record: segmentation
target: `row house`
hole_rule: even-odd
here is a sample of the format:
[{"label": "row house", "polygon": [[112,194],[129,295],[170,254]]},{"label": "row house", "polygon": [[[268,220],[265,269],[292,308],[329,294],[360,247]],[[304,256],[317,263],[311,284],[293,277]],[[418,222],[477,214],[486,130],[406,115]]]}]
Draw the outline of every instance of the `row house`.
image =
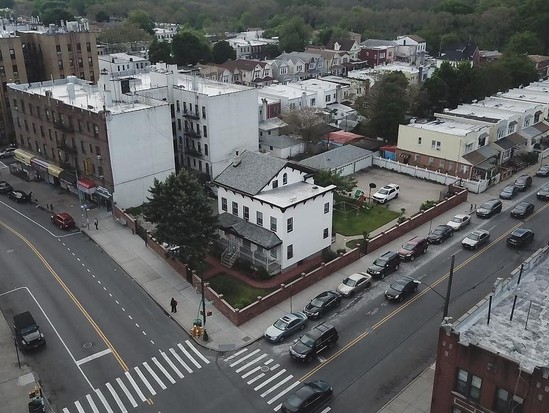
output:
[{"label": "row house", "polygon": [[280,83],[284,83],[311,78],[315,78],[326,74],[327,70],[324,58],[323,56],[317,53],[303,52],[294,52],[288,53],[283,53],[276,58],[272,64],[273,75]]},{"label": "row house", "polygon": [[226,40],[229,44],[236,52],[236,59],[245,59],[262,60],[268,57],[267,45],[276,44],[276,41],[270,39],[258,38],[244,38],[238,37],[236,38],[230,38]]},{"label": "row house", "polygon": [[258,111],[259,133],[259,137],[260,141],[263,137],[272,136],[279,136],[283,128],[288,125],[281,119],[279,117],[282,111],[280,99],[262,96],[258,96]]},{"label": "row house", "polygon": [[309,53],[313,53],[321,55],[324,59],[326,66],[326,72],[333,75],[340,76],[346,76],[347,72],[353,69],[354,65],[351,62],[351,58],[348,52],[344,51],[338,51],[321,48],[310,47],[305,49],[305,52]]},{"label": "row house", "polygon": [[233,83],[233,74],[227,69],[220,66],[216,64],[197,64],[198,72],[202,78],[213,81],[216,81],[224,83]]},{"label": "row house", "polygon": [[218,65],[218,66],[227,70],[232,74],[232,83],[255,87],[272,85],[275,80],[272,76],[271,64],[269,62],[254,60],[238,59],[236,60],[229,60],[222,64]]},{"label": "row house", "polygon": [[418,35],[403,35],[396,38],[395,42],[397,45],[397,52],[396,56],[397,60],[416,65],[424,65],[427,54],[427,48],[426,41]]},{"label": "row house", "polygon": [[440,52],[438,57],[436,57],[436,66],[440,67],[443,62],[449,62],[453,67],[463,62],[468,62],[472,65],[478,65],[481,60],[481,56],[480,51],[476,44],[472,43],[467,43],[465,44],[452,44],[445,47]]},{"label": "row house", "polygon": [[354,39],[340,39],[336,40],[333,40],[328,43],[327,48],[336,51],[341,52],[345,52],[349,55],[352,60],[358,60],[358,54],[360,50],[360,42]]},{"label": "row house", "polygon": [[255,268],[264,268],[272,275],[293,267],[302,261],[320,254],[323,249],[331,246],[333,197],[335,186],[322,187],[314,183],[314,171],[310,168],[265,154],[247,151],[234,158],[232,163],[212,182],[218,187],[219,240],[224,250],[221,260],[230,267],[237,259],[246,260]]},{"label": "row house", "polygon": [[360,43],[360,50],[358,56],[359,58],[367,63],[369,67],[377,67],[375,66],[391,63],[395,60],[398,46],[396,42],[394,41],[379,39],[367,39]]}]

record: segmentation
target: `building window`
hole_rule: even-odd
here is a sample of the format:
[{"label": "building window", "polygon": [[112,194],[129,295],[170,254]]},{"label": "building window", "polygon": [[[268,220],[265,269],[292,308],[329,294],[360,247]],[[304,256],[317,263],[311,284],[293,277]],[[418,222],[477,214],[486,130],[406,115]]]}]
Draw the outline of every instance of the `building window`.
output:
[{"label": "building window", "polygon": [[482,379],[462,369],[459,369],[457,374],[456,391],[461,394],[471,399],[476,401],[480,400],[480,394]]},{"label": "building window", "polygon": [[283,176],[283,185],[286,185],[288,180],[287,179],[287,173],[284,173]]},{"label": "building window", "polygon": [[227,199],[223,197],[221,199],[221,207],[223,211],[227,211]]},{"label": "building window", "polygon": [[236,216],[238,216],[238,203],[233,201],[232,204],[232,214]]},{"label": "building window", "polygon": [[206,116],[206,110],[205,106],[202,106],[202,118],[204,118],[205,120]]},{"label": "building window", "polygon": [[274,180],[272,183],[272,188],[274,189],[278,187],[278,180]]},{"label": "building window", "polygon": [[287,259],[289,259],[293,258],[293,244],[287,246]]},{"label": "building window", "polygon": [[249,207],[245,206],[243,206],[243,216],[244,220],[249,221]]},{"label": "building window", "polygon": [[515,123],[511,123],[510,125],[509,123],[508,130],[508,134],[512,134],[514,132],[515,128]]},{"label": "building window", "polygon": [[256,214],[256,222],[258,226],[263,226],[263,213],[259,211],[257,211]]},{"label": "building window", "polygon": [[428,165],[431,166],[434,164],[434,158],[432,157],[428,157]]},{"label": "building window", "polygon": [[522,409],[523,399],[515,395],[510,394],[509,392],[502,388],[497,388],[495,397],[493,410],[498,413],[522,413]]},{"label": "building window", "polygon": [[330,203],[328,202],[324,204],[324,214],[325,214],[329,213],[330,209]]},{"label": "building window", "polygon": [[479,137],[478,142],[478,146],[481,147],[486,145],[486,136],[482,137]]},{"label": "building window", "polygon": [[56,51],[58,55],[61,54],[61,47],[60,45],[56,45]]},{"label": "building window", "polygon": [[270,217],[270,229],[271,231],[276,232],[277,230],[277,221],[276,217]]},{"label": "building window", "polygon": [[472,151],[473,149],[473,144],[471,143],[465,145],[465,152],[466,154]]},{"label": "building window", "polygon": [[207,130],[207,126],[205,125],[203,125],[203,135],[204,137],[208,137]]},{"label": "building window", "polygon": [[440,141],[432,140],[432,150],[435,150],[440,151],[441,147],[441,143]]},{"label": "building window", "polygon": [[204,153],[207,157],[208,153],[208,144],[204,144]]},{"label": "building window", "polygon": [[466,175],[467,173],[468,175],[469,170],[469,166],[467,165],[460,165],[460,169],[461,173]]},{"label": "building window", "polygon": [[418,137],[417,142],[418,145],[421,145],[422,143],[422,137]]},{"label": "building window", "polygon": [[293,231],[293,218],[291,217],[287,219],[287,233],[289,233]]},{"label": "building window", "polygon": [[497,130],[496,139],[497,140],[498,140],[504,137],[505,135],[505,130],[504,128],[500,128]]},{"label": "building window", "polygon": [[277,250],[274,248],[270,250],[270,255],[273,259],[277,259]]},{"label": "building window", "polygon": [[323,231],[323,239],[325,239],[329,237],[329,228],[325,228]]}]

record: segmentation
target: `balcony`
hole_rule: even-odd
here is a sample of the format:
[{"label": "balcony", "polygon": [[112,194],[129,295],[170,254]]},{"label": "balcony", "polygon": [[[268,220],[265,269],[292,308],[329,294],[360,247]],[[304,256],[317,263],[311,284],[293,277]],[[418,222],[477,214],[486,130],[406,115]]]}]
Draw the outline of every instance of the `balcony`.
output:
[{"label": "balcony", "polygon": [[67,153],[74,154],[78,153],[76,147],[68,145],[66,142],[61,142],[57,147],[58,149]]},{"label": "balcony", "polygon": [[184,133],[187,136],[191,138],[200,138],[202,137],[200,133],[190,128],[185,128]]},{"label": "balcony", "polygon": [[199,120],[200,118],[200,116],[198,112],[193,112],[189,110],[184,110],[183,116],[190,119]]},{"label": "balcony", "polygon": [[201,158],[205,157],[203,153],[198,151],[194,148],[190,147],[186,147],[185,153],[190,156]]}]

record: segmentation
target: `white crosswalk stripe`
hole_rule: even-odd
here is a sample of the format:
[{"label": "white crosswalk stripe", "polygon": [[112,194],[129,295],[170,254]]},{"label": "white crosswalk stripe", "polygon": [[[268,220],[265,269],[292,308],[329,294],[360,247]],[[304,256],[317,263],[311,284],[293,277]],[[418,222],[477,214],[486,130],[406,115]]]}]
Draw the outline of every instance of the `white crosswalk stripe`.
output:
[{"label": "white crosswalk stripe", "polygon": [[137,385],[137,384],[133,378],[130,374],[130,373],[126,371],[125,374],[129,382],[130,382],[141,401],[145,403],[146,399],[140,388]]},{"label": "white crosswalk stripe", "polygon": [[62,413],[69,413],[71,412],[67,409],[69,408],[63,408],[62,411]]},{"label": "white crosswalk stripe", "polygon": [[273,376],[254,388],[254,391],[256,391],[264,387],[268,384],[273,381],[281,375],[285,373],[286,371],[287,370],[283,369],[281,370]]},{"label": "white crosswalk stripe", "polygon": [[138,406],[138,405],[131,393],[130,393],[128,389],[120,378],[116,378],[116,381],[128,399],[134,408]]},{"label": "white crosswalk stripe", "polygon": [[108,403],[106,399],[102,393],[99,389],[95,389],[95,391],[103,405],[107,411],[109,413],[114,413],[112,409]]},{"label": "white crosswalk stripe", "polygon": [[210,363],[208,359],[201,354],[192,343],[188,340],[185,340],[186,343],[193,351],[205,364],[209,364]]},{"label": "white crosswalk stripe", "polygon": [[260,352],[260,349],[257,349],[255,350],[249,354],[239,359],[231,364],[230,363],[230,367],[234,367],[239,364],[252,357],[259,352]]},{"label": "white crosswalk stripe", "polygon": [[293,376],[291,375],[286,377],[281,381],[279,382],[278,383],[267,390],[263,393],[261,395],[262,398],[266,396],[281,386],[285,383],[293,378]]},{"label": "white crosswalk stripe", "polygon": [[173,348],[170,348],[169,350],[178,362],[186,369],[188,373],[193,373],[193,371],[182,359]]},{"label": "white crosswalk stripe", "polygon": [[94,402],[92,396],[88,394],[87,396],[86,394],[86,398],[93,412],[94,413],[99,413],[99,411]]},{"label": "white crosswalk stripe", "polygon": [[249,349],[245,348],[236,353],[224,359],[225,362],[227,362],[239,356],[240,354],[244,353]]},{"label": "white crosswalk stripe", "polygon": [[246,378],[251,375],[257,371],[261,369],[261,366],[258,366],[248,372],[241,376],[242,378]]},{"label": "white crosswalk stripe", "polygon": [[79,413],[85,413],[85,412],[82,406],[79,401],[75,401],[75,405]]},{"label": "white crosswalk stripe", "polygon": [[300,384],[299,380],[285,389],[267,402],[269,405],[287,393]]},{"label": "white crosswalk stripe", "polygon": [[265,373],[262,373],[260,374],[254,378],[248,381],[247,384],[250,385],[256,381],[260,379],[265,376]]},{"label": "white crosswalk stripe", "polygon": [[138,367],[136,366],[134,369],[140,378],[147,388],[148,390],[153,396],[156,395],[156,391],[154,389],[145,377],[144,375]]},{"label": "white crosswalk stripe", "polygon": [[197,368],[201,368],[201,366],[192,356],[180,342],[178,345],[178,346],[185,355]]},{"label": "white crosswalk stripe", "polygon": [[178,376],[179,378],[183,378],[184,376],[181,372],[173,363],[164,352],[161,351],[160,353],[166,361]]},{"label": "white crosswalk stripe", "polygon": [[166,377],[172,384],[175,384],[175,380],[173,378],[169,373],[163,366],[156,358],[157,357],[152,357],[152,360],[155,364],[162,372]]},{"label": "white crosswalk stripe", "polygon": [[163,390],[165,390],[167,387],[156,374],[148,364],[149,363],[143,362],[144,367],[147,369],[147,370],[153,377]]},{"label": "white crosswalk stripe", "polygon": [[264,358],[267,357],[267,354],[262,354],[253,360],[242,366],[240,368],[236,370],[236,373],[239,373]]},{"label": "white crosswalk stripe", "polygon": [[127,413],[127,410],[116,392],[110,383],[106,383],[106,385],[105,385],[111,394],[119,408],[122,413]]}]

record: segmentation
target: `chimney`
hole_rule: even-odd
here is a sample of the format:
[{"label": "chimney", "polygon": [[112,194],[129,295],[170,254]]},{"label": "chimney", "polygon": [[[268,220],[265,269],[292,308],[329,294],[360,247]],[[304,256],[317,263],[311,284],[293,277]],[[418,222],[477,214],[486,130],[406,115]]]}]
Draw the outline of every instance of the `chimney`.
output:
[{"label": "chimney", "polygon": [[268,105],[267,100],[266,98],[262,98],[262,121],[265,121],[269,119],[268,114]]},{"label": "chimney", "polygon": [[105,90],[103,91],[104,97],[104,102],[106,107],[109,108],[113,106],[112,93],[110,90]]},{"label": "chimney", "polygon": [[75,84],[71,82],[68,82],[66,86],[69,99],[70,102],[73,102],[75,99]]}]

